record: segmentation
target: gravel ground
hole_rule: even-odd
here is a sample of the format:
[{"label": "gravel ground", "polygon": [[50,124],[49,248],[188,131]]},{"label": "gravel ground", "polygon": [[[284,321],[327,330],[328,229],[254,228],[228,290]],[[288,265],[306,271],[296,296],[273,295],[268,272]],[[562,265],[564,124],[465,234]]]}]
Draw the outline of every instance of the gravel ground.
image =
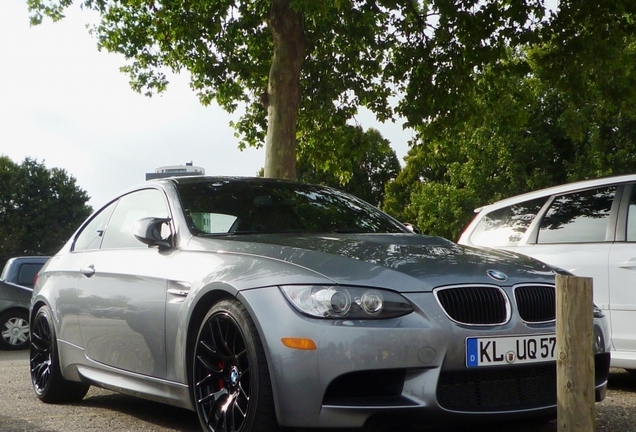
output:
[{"label": "gravel ground", "polygon": [[[18,352],[0,352],[0,432],[73,432],[96,431],[122,432],[137,431],[168,432],[201,432],[197,418],[193,412],[114,393],[93,387],[81,403],[68,405],[49,405],[39,402],[32,392],[28,370],[28,353],[24,351]],[[619,369],[611,369],[609,389],[606,399],[596,405],[596,432],[636,432],[636,376]],[[533,422],[478,425],[470,425],[469,432],[558,432],[558,423],[554,420],[549,422]],[[465,426],[435,430],[445,432],[465,432],[469,429]],[[390,432],[403,432],[402,428],[394,429]]]},{"label": "gravel ground", "polygon": [[636,430],[636,374],[629,373],[621,369],[613,369],[610,371],[609,390],[606,399],[596,405],[597,431],[618,432],[632,432]]}]

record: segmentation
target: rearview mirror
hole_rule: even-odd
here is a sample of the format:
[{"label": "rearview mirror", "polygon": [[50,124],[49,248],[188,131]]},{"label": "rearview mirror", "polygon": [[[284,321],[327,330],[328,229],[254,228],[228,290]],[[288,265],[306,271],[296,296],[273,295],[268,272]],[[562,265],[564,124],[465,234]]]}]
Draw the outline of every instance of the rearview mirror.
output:
[{"label": "rearview mirror", "polygon": [[160,248],[168,248],[172,247],[170,240],[170,234],[164,235],[167,229],[169,231],[168,223],[171,218],[166,218],[146,217],[148,218],[143,218],[137,221],[133,227],[133,235],[141,242],[150,246],[157,246]]}]

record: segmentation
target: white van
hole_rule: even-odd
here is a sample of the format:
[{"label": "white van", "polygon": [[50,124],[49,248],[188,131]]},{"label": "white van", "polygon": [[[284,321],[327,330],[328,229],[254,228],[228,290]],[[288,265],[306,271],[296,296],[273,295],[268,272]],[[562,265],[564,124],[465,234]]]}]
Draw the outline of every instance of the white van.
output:
[{"label": "white van", "polygon": [[575,275],[593,278],[594,303],[608,316],[611,330],[611,365],[636,372],[636,174],[588,180],[549,188],[502,200],[493,204],[476,209],[476,216],[459,238],[459,244],[510,250],[524,254],[569,271]]}]

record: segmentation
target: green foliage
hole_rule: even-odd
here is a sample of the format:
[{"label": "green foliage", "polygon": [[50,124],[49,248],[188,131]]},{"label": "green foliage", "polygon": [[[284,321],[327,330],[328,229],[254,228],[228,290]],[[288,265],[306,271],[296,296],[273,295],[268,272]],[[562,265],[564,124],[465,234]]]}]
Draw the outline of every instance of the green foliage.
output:
[{"label": "green foliage", "polygon": [[455,106],[443,111],[429,110],[428,106],[416,100],[411,112],[429,112],[429,122],[412,119],[418,132],[417,144],[408,155],[406,167],[387,191],[384,209],[404,220],[414,221],[425,232],[455,239],[471,218],[473,208],[509,196],[561,183],[606,175],[633,172],[636,168],[636,140],[635,79],[636,3],[625,0],[611,2],[559,2],[559,9],[537,27],[522,44],[512,44],[492,62],[475,70],[467,84],[471,88],[456,92]]},{"label": "green foliage", "polygon": [[414,2],[405,2],[401,12],[405,18],[394,24],[404,33],[393,53],[392,60],[386,70],[402,96],[395,110],[406,119],[409,125],[416,127],[433,121],[437,123],[447,121],[451,124],[471,117],[474,112],[469,102],[479,74],[505,56],[510,47],[524,46],[539,39],[538,29],[545,24],[546,7],[542,0],[430,0]]},{"label": "green foliage", "polygon": [[0,190],[0,267],[12,256],[35,255],[50,255],[55,253],[68,239],[81,222],[91,214],[91,208],[85,204],[89,199],[86,193],[77,186],[75,179],[59,168],[48,169],[36,160],[27,158],[20,164],[15,163],[5,156],[0,156],[0,182],[3,186]]},{"label": "green foliage", "polygon": [[422,233],[438,235],[450,239],[457,240],[457,234],[463,230],[471,219],[471,214],[465,210],[474,208],[478,200],[476,196],[477,192],[473,189],[465,188],[459,188],[453,185],[443,183],[431,182],[420,185],[418,192],[412,195],[411,207],[414,215],[413,222]]},{"label": "green foliage", "polygon": [[[311,0],[131,0],[75,0],[84,8],[99,11],[102,20],[92,30],[101,48],[124,54],[128,63],[121,69],[129,75],[133,89],[148,95],[165,90],[167,83],[166,70],[190,73],[192,86],[204,105],[216,100],[228,112],[245,107],[242,117],[233,124],[242,147],[264,145],[267,129],[278,130],[279,122],[290,115],[273,116],[270,108],[272,71],[284,71],[289,68],[275,68],[277,47],[294,48],[292,38],[303,39],[297,48],[302,51],[302,68],[297,82],[288,82],[282,97],[296,112],[296,97],[300,98],[296,128],[286,126],[285,146],[296,147],[322,164],[337,163],[333,149],[348,142],[333,140],[334,131],[344,127],[361,106],[369,108],[381,122],[390,119],[397,114],[408,120],[408,125],[415,127],[441,117],[465,118],[471,114],[470,107],[456,103],[473,92],[476,73],[497,62],[508,48],[539,39],[539,24],[544,23],[545,7],[542,0],[507,0],[469,1],[427,0],[401,2],[392,0],[342,0],[326,2]],[[74,0],[27,0],[35,24],[47,16],[57,21]],[[285,34],[273,28],[279,17],[273,12],[291,8],[302,19],[302,32]],[[282,18],[290,20],[295,17],[290,14]]]},{"label": "green foliage", "polygon": [[545,85],[549,85],[558,92],[564,105],[564,110],[559,120],[566,131],[576,141],[582,141],[586,132],[597,121],[603,121],[619,112],[635,111],[636,105],[636,79],[635,68],[636,2],[629,0],[615,0],[607,2],[597,2],[563,1],[559,3],[559,13],[554,15],[550,26],[542,30],[541,43],[529,50],[529,60],[537,76]]},{"label": "green foliage", "polygon": [[[455,239],[470,219],[474,208],[509,196],[561,183],[613,174],[621,174],[636,171],[636,111],[618,94],[604,93],[602,98],[594,92],[604,85],[601,80],[588,77],[584,88],[555,88],[549,78],[544,78],[546,65],[539,62],[527,62],[527,58],[536,58],[537,52],[529,49],[529,55],[510,53],[506,61],[485,70],[476,80],[471,99],[460,103],[473,108],[474,114],[463,121],[452,124],[446,119],[423,126],[420,130],[420,140],[406,158],[406,167],[387,191],[384,209],[404,220],[413,221],[425,232]],[[629,83],[635,78],[631,60],[619,74]],[[633,58],[635,45],[625,42],[621,59]],[[587,102],[577,109],[573,100],[587,94]],[[548,48],[543,46],[538,49],[544,54]]]},{"label": "green foliage", "polygon": [[[191,77],[191,85],[204,105],[214,100],[229,113],[244,105],[246,113],[234,124],[241,146],[262,146],[265,140],[268,79],[274,47],[270,27],[272,4],[284,2],[268,0],[243,1],[175,0],[126,1],[114,0],[79,0],[82,7],[99,11],[101,15],[100,23],[92,29],[100,48],[123,54],[128,62],[122,69],[129,75],[132,88],[148,96],[164,90],[168,84],[165,71],[187,71]],[[302,13],[304,32],[308,47],[300,80],[302,98],[298,121],[301,140],[306,140],[310,146],[320,142],[334,126],[341,127],[353,116],[360,105],[371,106],[384,118],[390,116],[387,99],[391,92],[382,82],[381,76],[391,38],[389,34],[389,11],[365,0],[343,0],[335,2],[316,2],[312,0],[295,0],[290,5]],[[72,0],[28,0],[33,23],[39,23],[45,15],[58,20]]]},{"label": "green foliage", "polygon": [[331,138],[334,142],[348,143],[344,145],[324,146],[336,152],[335,156],[337,163],[320,164],[317,159],[301,151],[298,156],[297,169],[298,180],[308,183],[322,184],[341,189],[354,195],[376,206],[381,206],[384,197],[385,185],[395,179],[401,168],[395,152],[391,149],[389,141],[383,138],[378,130],[370,129],[364,132],[361,127],[347,126],[338,130]]}]

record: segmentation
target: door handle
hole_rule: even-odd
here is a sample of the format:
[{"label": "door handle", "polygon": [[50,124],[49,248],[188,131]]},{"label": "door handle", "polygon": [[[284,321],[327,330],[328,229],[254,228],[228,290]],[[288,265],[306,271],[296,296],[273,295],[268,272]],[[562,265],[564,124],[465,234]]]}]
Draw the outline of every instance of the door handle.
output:
[{"label": "door handle", "polygon": [[631,260],[629,261],[619,262],[618,265],[619,268],[632,268],[636,267],[636,260]]},{"label": "door handle", "polygon": [[80,271],[83,275],[90,278],[91,277],[95,274],[94,264],[93,266],[92,264],[88,266],[81,268]]}]

